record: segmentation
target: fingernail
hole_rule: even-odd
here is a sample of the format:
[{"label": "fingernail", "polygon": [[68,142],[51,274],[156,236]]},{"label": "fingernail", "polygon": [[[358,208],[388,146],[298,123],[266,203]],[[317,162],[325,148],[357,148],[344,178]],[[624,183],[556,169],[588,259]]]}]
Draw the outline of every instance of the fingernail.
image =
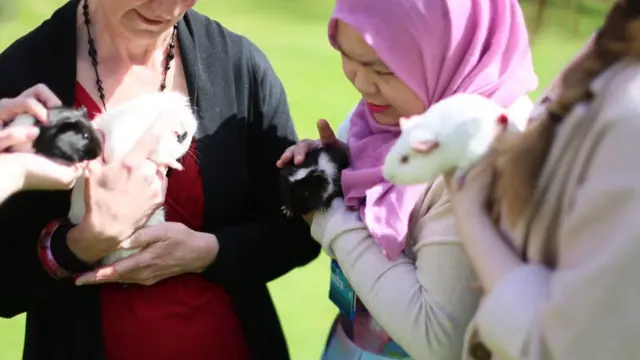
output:
[{"label": "fingernail", "polygon": [[35,137],[39,135],[40,129],[36,127],[28,127],[26,133],[28,136],[32,136]]},{"label": "fingernail", "polygon": [[129,249],[131,246],[131,240],[129,239],[122,241],[119,246],[120,248],[125,249]]}]

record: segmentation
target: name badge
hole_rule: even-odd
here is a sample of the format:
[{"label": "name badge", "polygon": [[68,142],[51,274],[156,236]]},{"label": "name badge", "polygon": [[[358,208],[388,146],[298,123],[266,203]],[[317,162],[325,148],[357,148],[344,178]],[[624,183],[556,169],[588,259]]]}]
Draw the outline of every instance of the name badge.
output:
[{"label": "name badge", "polygon": [[331,262],[331,277],[329,295],[330,300],[336,305],[343,315],[345,315],[349,320],[353,320],[355,316],[358,302],[357,296],[337,262],[333,259]]}]

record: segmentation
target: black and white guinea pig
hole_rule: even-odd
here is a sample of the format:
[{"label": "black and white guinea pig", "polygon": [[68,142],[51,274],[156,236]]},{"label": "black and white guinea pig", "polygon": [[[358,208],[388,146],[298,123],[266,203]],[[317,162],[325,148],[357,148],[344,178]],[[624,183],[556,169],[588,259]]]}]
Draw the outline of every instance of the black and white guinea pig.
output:
[{"label": "black and white guinea pig", "polygon": [[7,126],[35,126],[39,128],[39,134],[32,144],[25,147],[9,149],[13,151],[32,151],[43,156],[66,163],[77,163],[94,159],[100,156],[103,150],[101,141],[99,136],[89,120],[86,108],[75,109],[70,107],[57,107],[48,109],[48,121],[45,125],[30,114],[20,114]]},{"label": "black and white guinea pig", "polygon": [[319,211],[326,210],[335,198],[343,196],[341,181],[341,172],[349,166],[349,152],[340,145],[329,145],[316,148],[308,152],[303,163],[298,166],[291,162],[283,167],[280,172],[280,192],[283,205],[282,210],[288,216],[308,214],[313,211]]}]

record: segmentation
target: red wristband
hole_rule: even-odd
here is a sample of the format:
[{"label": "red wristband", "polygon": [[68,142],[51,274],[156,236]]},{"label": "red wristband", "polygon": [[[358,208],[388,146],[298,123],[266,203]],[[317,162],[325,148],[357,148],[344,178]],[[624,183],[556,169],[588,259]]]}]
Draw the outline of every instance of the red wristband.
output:
[{"label": "red wristband", "polygon": [[52,236],[55,231],[63,222],[55,220],[49,223],[41,233],[38,243],[38,256],[45,271],[55,279],[62,279],[70,276],[70,273],[58,265],[51,252],[51,242]]}]

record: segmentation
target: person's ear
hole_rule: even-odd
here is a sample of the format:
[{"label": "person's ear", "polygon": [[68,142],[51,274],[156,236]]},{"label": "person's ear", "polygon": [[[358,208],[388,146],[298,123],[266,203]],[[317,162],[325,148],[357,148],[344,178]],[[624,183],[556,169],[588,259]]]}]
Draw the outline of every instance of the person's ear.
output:
[{"label": "person's ear", "polygon": [[439,147],[439,143],[437,141],[431,140],[411,140],[410,145],[412,149],[413,150],[421,154],[427,154],[435,150]]}]

